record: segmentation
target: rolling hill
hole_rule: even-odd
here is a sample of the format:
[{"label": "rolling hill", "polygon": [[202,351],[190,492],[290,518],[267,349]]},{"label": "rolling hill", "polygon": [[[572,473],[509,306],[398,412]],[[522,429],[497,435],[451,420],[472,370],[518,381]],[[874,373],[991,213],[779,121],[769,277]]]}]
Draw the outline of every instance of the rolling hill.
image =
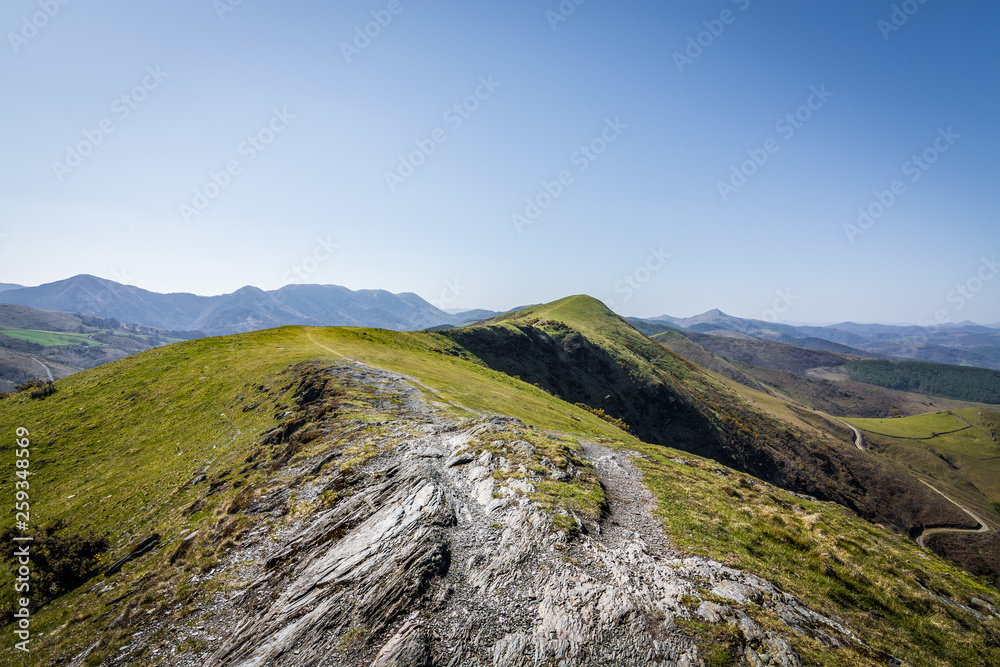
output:
[{"label": "rolling hill", "polygon": [[847,356],[841,353],[802,347],[791,344],[768,340],[744,339],[687,332],[686,336],[702,347],[728,360],[790,373],[807,378],[813,369],[842,367],[849,361],[859,357]]},{"label": "rolling hill", "polygon": [[85,315],[47,311],[21,306],[0,303],[0,392],[12,392],[15,386],[34,380],[61,379],[77,372],[128,356],[156,346],[200,336],[199,332],[169,331],[136,325],[124,325],[116,321]]},{"label": "rolling hill", "polygon": [[1000,375],[988,369],[869,358],[839,351],[808,348],[781,342],[729,336],[702,334],[687,331],[652,334],[653,339],[685,358],[748,386],[785,396],[812,408],[840,416],[878,417],[903,414],[910,415],[936,410],[963,407],[962,401],[970,401],[978,405],[1000,405]]},{"label": "rolling hill", "polygon": [[772,397],[734,382],[721,381],[647,338],[592,298],[578,296],[488,320],[479,325],[441,332],[493,368],[542,387],[569,402],[582,404],[622,420],[638,437],[650,443],[668,445],[714,459],[788,489],[844,504],[870,519],[892,525],[905,532],[930,523],[969,522],[892,464],[860,456],[841,427],[791,405],[777,405]]},{"label": "rolling hill", "polygon": [[[154,349],[61,379],[49,397],[17,396],[0,401],[0,430],[30,439],[30,490],[38,577],[50,573],[40,555],[79,547],[73,571],[32,594],[31,650],[17,664],[376,665],[522,665],[559,659],[576,664],[640,665],[668,661],[696,664],[999,664],[997,590],[911,541],[908,531],[939,525],[971,526],[965,513],[882,456],[857,450],[846,425],[705,370],[664,349],[589,297],[577,296],[448,331],[403,333],[379,329],[290,327],[182,342]],[[13,569],[7,566],[0,592],[5,609],[13,607]],[[19,454],[10,440],[1,449],[10,470]],[[11,480],[3,496],[14,503]]]}]

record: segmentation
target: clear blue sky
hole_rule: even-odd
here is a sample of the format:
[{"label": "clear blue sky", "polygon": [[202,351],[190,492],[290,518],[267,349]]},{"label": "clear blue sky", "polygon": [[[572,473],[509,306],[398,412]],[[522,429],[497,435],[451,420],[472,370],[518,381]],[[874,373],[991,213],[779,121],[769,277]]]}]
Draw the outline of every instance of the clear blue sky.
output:
[{"label": "clear blue sky", "polygon": [[[166,2],[7,0],[0,11],[4,133],[0,181],[0,281],[34,285],[86,272],[155,290],[219,294],[250,284],[272,290],[292,280],[414,292],[443,306],[501,308],[588,292],[624,314],[689,316],[716,307],[739,316],[761,317],[774,307],[781,320],[923,322],[942,312],[951,321],[1000,322],[1000,270],[987,261],[1000,252],[997,107],[1000,96],[1000,4],[954,0],[894,2],[585,1],[564,18],[557,0],[303,2],[182,0]],[[859,206],[877,214],[857,227]]]}]

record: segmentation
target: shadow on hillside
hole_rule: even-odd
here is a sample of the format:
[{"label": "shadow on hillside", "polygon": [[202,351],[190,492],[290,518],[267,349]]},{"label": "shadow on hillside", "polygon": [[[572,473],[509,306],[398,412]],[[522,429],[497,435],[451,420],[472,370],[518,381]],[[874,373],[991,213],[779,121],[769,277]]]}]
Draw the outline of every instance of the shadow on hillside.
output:
[{"label": "shadow on hillside", "polygon": [[843,446],[833,446],[823,440],[789,429],[784,423],[728,395],[694,395],[688,388],[666,375],[653,381],[570,328],[554,336],[530,325],[514,325],[516,330],[505,327],[476,327],[442,332],[492,368],[536,385],[570,403],[582,403],[625,421],[632,433],[644,441],[679,449],[710,458],[791,491],[839,503],[871,521],[886,524],[905,534],[935,526],[976,528],[969,517],[919,483],[903,468],[854,449],[847,437]]}]

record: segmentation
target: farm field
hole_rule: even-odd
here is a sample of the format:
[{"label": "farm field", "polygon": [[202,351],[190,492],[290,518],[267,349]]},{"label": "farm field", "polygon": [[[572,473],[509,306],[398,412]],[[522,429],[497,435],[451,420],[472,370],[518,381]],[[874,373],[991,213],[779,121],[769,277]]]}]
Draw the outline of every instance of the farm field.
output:
[{"label": "farm field", "polygon": [[47,347],[84,344],[91,346],[101,346],[106,344],[92,340],[89,334],[84,334],[44,331],[40,330],[2,330],[0,333],[15,339],[37,344]]}]

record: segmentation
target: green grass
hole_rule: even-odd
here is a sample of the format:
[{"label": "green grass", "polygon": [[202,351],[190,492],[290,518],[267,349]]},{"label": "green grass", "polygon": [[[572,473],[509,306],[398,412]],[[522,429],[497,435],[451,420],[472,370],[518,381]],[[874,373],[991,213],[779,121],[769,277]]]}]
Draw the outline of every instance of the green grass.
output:
[{"label": "green grass", "polygon": [[[339,363],[347,357],[414,377],[429,402],[460,417],[506,413],[557,437],[518,435],[536,447],[536,455],[519,462],[529,469],[545,456],[562,468],[571,462],[581,473],[573,484],[539,483],[534,498],[557,517],[557,529],[573,530],[571,512],[588,521],[598,517],[605,501],[596,477],[579,455],[578,439],[595,440],[645,453],[641,468],[659,503],[659,514],[677,547],[729,562],[770,578],[820,611],[843,618],[863,640],[907,659],[912,665],[999,664],[986,629],[927,595],[914,580],[967,605],[973,596],[998,602],[996,592],[904,539],[855,518],[837,506],[803,501],[732,472],[672,449],[648,445],[594,415],[509,376],[488,369],[446,337],[435,333],[398,333],[372,329],[288,327],[236,336],[190,341],[148,351],[59,381],[57,393],[41,401],[19,396],[0,401],[3,465],[12,470],[12,435],[18,426],[30,431],[32,520],[46,524],[63,517],[76,529],[111,533],[113,560],[139,540],[157,531],[167,539],[197,529],[200,536],[175,566],[168,563],[176,545],[155,551],[135,562],[113,580],[120,592],[136,586],[140,592],[109,611],[127,610],[135,619],[177,603],[185,610],[200,599],[235,585],[223,575],[196,588],[188,583],[192,574],[209,570],[218,562],[220,548],[248,527],[226,512],[242,492],[241,503],[288,482],[246,465],[262,434],[275,426],[294,389],[286,370],[304,361]],[[33,619],[34,651],[20,664],[41,665],[54,655],[71,655],[101,637],[95,656],[111,655],[130,635],[106,632],[106,600],[83,594],[96,580],[44,607]],[[346,392],[342,403],[346,416],[368,424],[340,465],[354,466],[380,453],[363,443],[376,441],[379,419],[363,387]],[[636,342],[610,318],[592,323],[590,334],[637,356]],[[793,635],[789,639],[820,665],[866,664],[851,651],[822,651]],[[243,486],[228,485],[193,512],[191,503],[203,496],[205,488],[186,485],[202,469],[211,481],[227,477]],[[678,373],[697,373],[691,365],[663,352],[662,364]],[[505,448],[504,456],[512,459],[510,437],[486,438],[481,447]],[[10,571],[0,574],[0,588],[11,590]],[[316,440],[301,453],[309,454],[329,445]],[[0,498],[10,506],[12,489],[8,482]],[[689,467],[669,460],[681,456],[697,464]],[[559,306],[572,309],[582,305],[572,300]],[[14,664],[6,651],[0,664]],[[311,510],[296,504],[290,512]],[[554,318],[552,308],[540,316]]]},{"label": "green grass", "polygon": [[[659,503],[659,514],[675,546],[759,574],[806,602],[814,610],[842,620],[869,646],[906,660],[910,665],[1000,665],[1000,654],[989,635],[996,632],[996,623],[976,624],[970,616],[954,611],[915,582],[918,578],[936,593],[969,606],[973,596],[996,601],[998,592],[965,572],[922,549],[909,540],[862,521],[837,505],[804,500],[741,474],[685,457],[693,466],[670,461],[670,454],[644,447],[650,461],[638,461]],[[872,660],[864,652],[851,649],[832,651],[812,642],[792,639],[794,645],[821,665],[870,665]]]},{"label": "green grass", "polygon": [[964,409],[893,419],[846,419],[851,423],[861,429],[873,450],[905,465],[948,495],[989,521],[990,514],[999,515],[995,503],[1000,503],[1000,412],[975,408]]},{"label": "green grass", "polygon": [[0,333],[12,338],[41,345],[47,347],[83,344],[89,346],[103,346],[104,344],[91,339],[89,334],[66,333],[35,330],[2,330]]},{"label": "green grass", "polygon": [[[183,511],[204,493],[204,486],[192,488],[186,484],[202,470],[212,482],[227,474],[246,488],[262,488],[271,483],[265,472],[249,470],[246,462],[263,433],[277,425],[276,412],[290,401],[290,377],[281,374],[292,365],[309,360],[342,363],[343,355],[420,378],[427,400],[458,416],[474,417],[472,410],[491,414],[501,410],[535,426],[581,437],[623,436],[615,427],[536,388],[444,352],[451,342],[429,334],[398,334],[380,330],[286,328],[225,338],[200,339],[156,349],[59,380],[57,393],[39,402],[20,395],[0,401],[0,433],[14,434],[16,427],[28,429],[31,442],[30,498],[33,522],[47,525],[61,518],[70,521],[72,531],[110,533],[113,550],[106,558],[117,559],[138,541],[156,532],[167,538],[192,530],[221,531],[238,490],[229,486],[191,514]],[[103,600],[81,594],[92,582],[46,606],[35,618],[32,628],[46,636],[26,664],[44,664],[44,655],[82,650],[88,639],[71,619],[97,617],[105,612]],[[166,565],[173,547],[143,558],[114,580],[123,590],[132,585],[163,585],[167,595],[181,587],[181,570]],[[194,547],[188,563],[195,571],[212,568],[218,547]],[[541,489],[553,510],[583,507],[584,499]],[[359,444],[344,456],[347,465],[358,465],[379,453]],[[3,448],[3,465],[13,471],[13,450],[9,444]],[[377,421],[378,415],[370,407],[352,417]],[[9,569],[0,575],[2,591],[12,591]],[[12,485],[6,484],[0,499],[12,506]],[[348,412],[364,396],[347,396],[344,402]],[[100,650],[114,648],[108,638]]]},{"label": "green grass", "polygon": [[861,430],[874,434],[898,438],[927,439],[933,438],[940,434],[966,429],[968,425],[959,418],[948,412],[940,412],[902,418],[882,419],[865,419],[857,418],[847,420]]}]

